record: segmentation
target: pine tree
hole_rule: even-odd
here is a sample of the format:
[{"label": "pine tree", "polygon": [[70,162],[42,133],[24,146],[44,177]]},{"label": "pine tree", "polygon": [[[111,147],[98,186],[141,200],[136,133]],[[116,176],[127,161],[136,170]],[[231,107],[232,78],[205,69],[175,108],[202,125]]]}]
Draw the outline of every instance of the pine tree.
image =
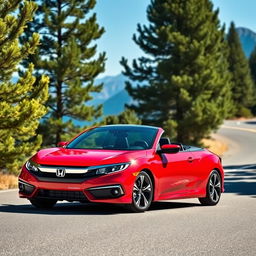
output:
[{"label": "pine tree", "polygon": [[111,115],[104,117],[104,118],[99,124],[99,125],[103,125],[120,124],[141,124],[141,120],[139,120],[136,114],[133,110],[127,109],[126,108],[123,112],[118,115]]},{"label": "pine tree", "polygon": [[134,42],[145,52],[145,56],[133,61],[132,67],[128,66],[128,61],[124,58],[120,61],[125,70],[124,74],[138,83],[137,87],[132,87],[128,81],[126,87],[129,93],[137,103],[130,106],[131,109],[135,110],[142,122],[151,125],[163,126],[172,138],[184,143],[200,144],[200,140],[219,126],[228,115],[232,108],[230,90],[230,75],[228,71],[227,54],[227,48],[224,37],[224,29],[220,27],[218,16],[218,10],[214,11],[212,3],[208,0],[152,0],[147,10],[147,16],[150,24],[146,26],[138,25],[138,36],[134,35]]},{"label": "pine tree", "polygon": [[255,47],[250,55],[249,60],[249,66],[251,71],[251,75],[254,82],[256,82],[256,45]]},{"label": "pine tree", "polygon": [[33,65],[29,65],[27,70],[25,70],[23,76],[19,77],[15,83],[13,78],[18,70],[19,63],[30,54],[33,54],[39,43],[39,34],[34,34],[22,45],[19,44],[18,39],[24,31],[28,22],[32,20],[33,15],[36,9],[36,5],[33,2],[20,0],[0,0],[0,170],[19,171],[20,163],[27,157],[37,150],[41,144],[42,140],[40,136],[36,136],[36,130],[39,124],[39,119],[46,113],[46,109],[43,105],[47,99],[48,95],[48,78],[44,76],[38,79],[37,85],[35,86],[36,78],[32,75],[33,69]]},{"label": "pine tree", "polygon": [[102,85],[94,85],[94,78],[100,73],[104,71],[105,57],[105,53],[96,56],[97,46],[93,43],[104,33],[104,29],[100,27],[97,23],[95,14],[90,14],[95,5],[96,0],[45,0],[47,1],[36,0],[39,7],[36,18],[30,25],[26,36],[29,36],[32,32],[37,31],[42,35],[41,45],[37,55],[33,57],[33,61],[37,74],[46,73],[50,78],[50,96],[48,103],[50,111],[44,121],[40,129],[44,136],[44,144],[56,144],[64,138],[62,135],[71,133],[75,128],[73,120],[82,120],[90,121],[100,116],[102,111],[100,106],[91,106],[84,104],[93,98],[91,93],[101,91]]},{"label": "pine tree", "polygon": [[252,112],[255,116],[256,114],[256,47],[255,47],[250,56],[249,61],[249,65],[251,73],[251,75],[254,85],[253,101],[252,108]]},{"label": "pine tree", "polygon": [[248,108],[251,107],[253,98],[253,83],[250,72],[248,61],[243,51],[238,34],[237,34],[234,22],[232,22],[230,26],[229,31],[227,36],[227,40],[229,48],[229,53],[228,58],[229,64],[229,68],[232,75],[232,96],[235,108],[235,116],[250,116],[250,112]]}]

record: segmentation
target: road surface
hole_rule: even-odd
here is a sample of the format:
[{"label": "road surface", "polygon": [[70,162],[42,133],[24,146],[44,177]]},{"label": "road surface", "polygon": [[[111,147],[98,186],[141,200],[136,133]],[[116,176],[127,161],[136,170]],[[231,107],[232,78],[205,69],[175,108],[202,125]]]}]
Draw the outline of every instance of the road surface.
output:
[{"label": "road surface", "polygon": [[60,203],[51,211],[41,211],[34,208],[25,199],[18,199],[16,191],[0,192],[0,255],[90,255],[204,255],[256,255],[256,119],[245,122],[226,121],[218,133],[225,138],[231,148],[223,158],[226,174],[225,192],[222,196],[221,202],[215,207],[202,207],[196,199],[163,202],[155,203],[148,212],[140,214],[131,214],[118,207],[106,205],[91,205],[72,203]]}]

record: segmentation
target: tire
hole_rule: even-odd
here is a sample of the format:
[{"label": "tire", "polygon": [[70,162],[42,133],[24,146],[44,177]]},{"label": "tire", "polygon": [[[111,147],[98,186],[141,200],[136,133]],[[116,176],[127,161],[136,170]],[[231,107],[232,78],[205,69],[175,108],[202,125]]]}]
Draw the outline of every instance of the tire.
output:
[{"label": "tire", "polygon": [[145,171],[141,171],[136,178],[135,182],[133,186],[132,200],[132,204],[126,206],[130,211],[135,212],[142,212],[147,211],[150,206],[152,202],[153,198],[154,190],[152,181],[150,177]]},{"label": "tire", "polygon": [[32,205],[37,208],[42,209],[49,209],[51,208],[56,204],[57,200],[45,199],[31,199],[29,200]]},{"label": "tire", "polygon": [[206,197],[204,198],[199,198],[200,203],[203,205],[208,206],[212,206],[218,204],[219,201],[221,196],[221,177],[218,171],[214,170],[213,170],[210,175],[207,185],[206,190]]}]

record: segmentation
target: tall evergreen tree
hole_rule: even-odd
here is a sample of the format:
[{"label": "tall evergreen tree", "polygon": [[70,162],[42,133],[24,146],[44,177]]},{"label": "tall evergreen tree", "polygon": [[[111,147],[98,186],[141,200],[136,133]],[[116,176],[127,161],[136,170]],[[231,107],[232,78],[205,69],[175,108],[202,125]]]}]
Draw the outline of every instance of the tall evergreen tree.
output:
[{"label": "tall evergreen tree", "polygon": [[251,71],[251,75],[254,82],[256,83],[256,45],[255,47],[251,53],[249,59],[249,66]]},{"label": "tall evergreen tree", "polygon": [[254,94],[253,92],[254,99],[253,97],[252,112],[255,116],[256,114],[256,47],[255,47],[250,56],[249,61],[249,65],[251,73],[252,78],[254,85]]},{"label": "tall evergreen tree", "polygon": [[224,38],[224,29],[221,29],[218,17],[218,11],[213,11],[213,4],[208,0],[152,0],[147,10],[147,16],[150,23],[147,27],[138,25],[138,36],[134,35],[134,40],[147,55],[133,61],[132,67],[128,66],[128,61],[124,58],[120,61],[125,70],[124,74],[133,80],[138,82],[138,87],[133,87],[127,82],[127,90],[137,103],[129,106],[135,110],[144,123],[153,125],[164,126],[171,137],[185,143],[200,144],[201,139],[219,126],[231,110],[230,80],[226,52],[227,48]]},{"label": "tall evergreen tree", "polygon": [[95,5],[96,0],[45,0],[47,1],[36,0],[39,8],[36,14],[36,19],[30,23],[29,30],[26,35],[29,36],[32,32],[37,31],[42,35],[41,45],[37,55],[33,57],[33,63],[38,74],[45,73],[50,77],[50,97],[48,103],[50,111],[40,130],[44,135],[44,140],[45,144],[57,144],[61,139],[61,134],[71,132],[74,128],[73,119],[89,121],[101,116],[101,106],[89,106],[84,103],[92,99],[91,93],[100,91],[103,86],[94,84],[94,78],[100,73],[104,71],[105,53],[96,56],[96,46],[93,41],[100,38],[104,31],[97,23],[95,14],[89,15]]},{"label": "tall evergreen tree", "polygon": [[232,75],[232,96],[235,108],[235,116],[239,116],[250,115],[249,107],[251,107],[253,98],[253,83],[250,72],[248,61],[243,51],[238,34],[237,34],[234,22],[232,22],[230,26],[229,31],[227,36],[227,40],[229,48],[229,53],[228,58],[229,64],[229,68]]},{"label": "tall evergreen tree", "polygon": [[126,108],[123,112],[118,115],[111,115],[104,117],[104,118],[99,124],[99,125],[103,125],[120,124],[141,124],[141,120],[139,120],[136,114],[133,110],[127,109]]},{"label": "tall evergreen tree", "polygon": [[[36,78],[32,75],[33,69],[33,65],[29,65],[28,69],[24,71],[24,75],[14,82],[14,76],[22,59],[26,58],[35,51],[39,43],[39,34],[33,34],[23,45],[19,45],[18,39],[24,31],[28,22],[32,20],[33,15],[36,9],[36,5],[33,2],[20,0],[0,0],[0,170],[12,170],[18,172],[21,161],[24,161],[24,158],[30,155],[38,149],[42,141],[40,136],[35,138],[37,128],[39,123],[39,119],[45,114],[46,109],[43,105],[47,99],[48,95],[48,78],[44,76],[40,78],[35,87],[35,82]],[[21,6],[20,11],[17,9]]]}]

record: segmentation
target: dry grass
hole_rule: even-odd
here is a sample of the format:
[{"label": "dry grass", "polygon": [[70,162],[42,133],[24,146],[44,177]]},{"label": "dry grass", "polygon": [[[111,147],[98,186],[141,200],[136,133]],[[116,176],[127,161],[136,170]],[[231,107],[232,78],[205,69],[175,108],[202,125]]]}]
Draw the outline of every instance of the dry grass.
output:
[{"label": "dry grass", "polygon": [[220,156],[224,156],[223,155],[228,149],[228,148],[227,144],[218,138],[219,139],[213,138],[209,138],[211,139],[203,139],[202,141],[203,143],[208,149],[209,150],[216,154]]},{"label": "dry grass", "polygon": [[0,190],[16,188],[18,187],[18,180],[17,176],[10,174],[6,174],[0,173]]}]

